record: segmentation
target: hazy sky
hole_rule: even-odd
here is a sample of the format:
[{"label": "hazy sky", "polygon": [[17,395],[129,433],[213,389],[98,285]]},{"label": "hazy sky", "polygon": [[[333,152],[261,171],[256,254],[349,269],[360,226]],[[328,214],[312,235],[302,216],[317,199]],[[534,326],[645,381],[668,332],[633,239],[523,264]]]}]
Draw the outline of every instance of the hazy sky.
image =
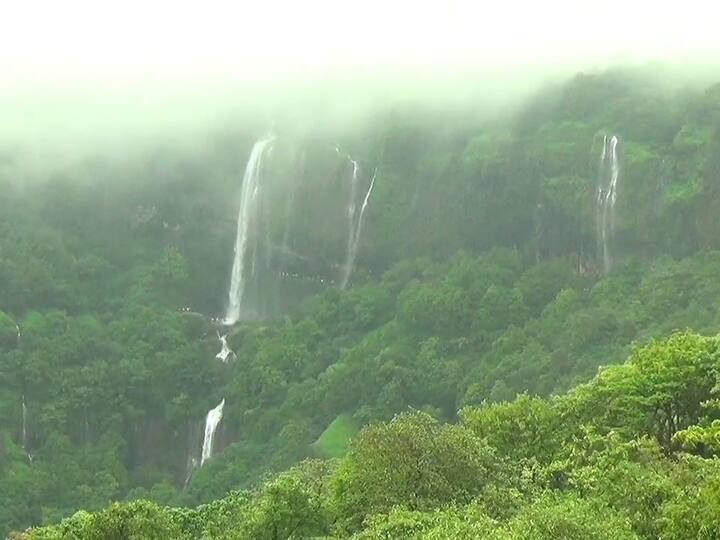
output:
[{"label": "hazy sky", "polygon": [[224,106],[241,95],[282,97],[313,91],[340,102],[355,79],[364,80],[363,92],[345,96],[348,102],[374,92],[383,97],[385,89],[372,88],[372,81],[408,81],[408,90],[443,93],[433,85],[454,89],[464,86],[453,81],[472,76],[492,93],[509,93],[510,81],[538,79],[537,73],[569,73],[573,70],[601,68],[620,63],[640,63],[654,59],[678,62],[720,58],[720,33],[717,29],[718,9],[712,0],[636,0],[587,2],[583,0],[435,0],[320,0],[194,1],[172,0],[4,0],[0,14],[0,142],[12,134],[34,144],[44,136],[70,144],[73,134],[96,138],[100,132],[137,133],[151,126],[182,131],[181,122],[207,122],[221,115]]},{"label": "hazy sky", "polygon": [[5,0],[0,19],[0,75],[5,82],[59,82],[79,79],[226,76],[245,78],[288,72],[314,72],[346,64],[360,69],[383,65],[441,65],[456,62],[488,63],[581,60],[594,63],[611,62],[621,59],[676,58],[719,52],[718,9],[711,0],[666,1],[662,0],[588,1],[580,0],[443,0],[430,2],[422,0],[267,0],[247,1],[119,0]]}]

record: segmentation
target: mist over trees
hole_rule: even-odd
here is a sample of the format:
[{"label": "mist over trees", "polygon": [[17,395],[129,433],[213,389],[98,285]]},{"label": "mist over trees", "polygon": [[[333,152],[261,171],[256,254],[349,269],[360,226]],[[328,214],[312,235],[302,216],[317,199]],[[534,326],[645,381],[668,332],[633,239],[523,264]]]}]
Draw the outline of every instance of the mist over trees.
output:
[{"label": "mist over trees", "polygon": [[[55,524],[23,533],[30,538],[108,538],[122,531],[140,538],[295,538],[328,536],[366,538],[702,538],[718,535],[717,437],[717,334],[720,321],[720,86],[671,85],[630,69],[576,75],[498,111],[464,101],[455,107],[400,104],[318,127],[301,114],[287,114],[273,127],[277,141],[265,163],[257,265],[262,268],[247,297],[253,313],[227,334],[235,361],[219,362],[216,324],[226,306],[242,174],[252,143],[270,128],[257,118],[204,133],[195,144],[176,140],[114,155],[101,151],[63,165],[25,173],[23,151],[0,151],[0,531]],[[346,252],[349,160],[359,162],[358,188],[363,194],[377,169],[349,286],[339,288]],[[619,176],[607,241],[613,264],[606,270],[600,253],[598,208],[601,156],[610,137],[617,137]],[[215,455],[200,468],[191,465],[202,441],[203,419],[223,398],[226,406],[215,440]]]}]

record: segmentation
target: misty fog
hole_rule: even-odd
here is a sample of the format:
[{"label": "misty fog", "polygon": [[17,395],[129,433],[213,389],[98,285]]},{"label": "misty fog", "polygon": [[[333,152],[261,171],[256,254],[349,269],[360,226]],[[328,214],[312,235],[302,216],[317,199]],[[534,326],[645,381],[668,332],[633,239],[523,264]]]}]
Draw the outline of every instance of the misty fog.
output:
[{"label": "misty fog", "polygon": [[635,0],[620,4],[554,0],[545,2],[397,1],[124,2],[11,0],[0,11],[0,535],[17,540],[276,538],[567,540],[717,538],[720,534],[720,61],[717,8],[702,0],[675,3]]}]

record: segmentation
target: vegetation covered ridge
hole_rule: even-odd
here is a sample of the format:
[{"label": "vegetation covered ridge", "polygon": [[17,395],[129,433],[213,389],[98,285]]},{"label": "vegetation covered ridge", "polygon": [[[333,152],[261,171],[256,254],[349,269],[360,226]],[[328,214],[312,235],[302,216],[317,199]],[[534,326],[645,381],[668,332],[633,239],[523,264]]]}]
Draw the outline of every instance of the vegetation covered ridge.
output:
[{"label": "vegetation covered ridge", "polygon": [[18,538],[41,540],[76,538],[207,538],[279,539],[316,537],[370,539],[411,538],[426,539],[487,538],[493,539],[664,538],[668,539],[713,538],[720,533],[720,378],[720,338],[680,332],[635,350],[625,363],[601,369],[591,381],[549,399],[521,393],[514,400],[463,407],[457,423],[444,423],[421,411],[409,411],[362,429],[344,457],[327,461],[309,460],[267,479],[254,490],[234,492],[217,501],[191,509],[164,507],[148,501],[121,502],[94,513],[81,511],[57,525],[29,530]]},{"label": "vegetation covered ridge", "polygon": [[[117,154],[33,170],[22,147],[0,150],[0,535],[59,522],[81,510],[99,513],[111,503],[144,499],[163,508],[195,509],[236,491],[243,501],[257,501],[266,481],[310,458],[340,459],[317,465],[322,489],[335,484],[336,468],[354,452],[348,444],[364,426],[420,429],[477,438],[458,411],[507,405],[520,393],[556,409],[564,394],[582,396],[581,385],[640,346],[685,329],[712,336],[720,326],[720,86],[679,88],[630,69],[578,75],[501,114],[476,104],[457,112],[399,106],[377,109],[362,122],[338,130],[283,124],[263,164],[255,233],[257,280],[247,282],[244,317],[227,332],[231,360],[218,360],[220,322],[228,300],[243,169],[260,130],[257,125],[228,126],[189,148],[160,143],[134,155],[117,148]],[[712,462],[712,416],[686,426],[674,410],[656,409],[653,419],[666,418],[664,431],[652,434],[662,459],[654,467],[673,482],[651,480],[674,494],[694,492],[681,480],[696,473],[678,469],[678,430],[706,464]],[[359,512],[352,519],[336,507],[319,528],[335,535],[359,534],[385,515],[408,521],[426,506],[410,502]],[[605,419],[602,431],[577,431],[574,444],[623,435],[625,418],[598,398],[581,414]],[[469,452],[479,473],[491,475],[507,451]],[[223,403],[207,460],[202,459],[204,417]],[[451,512],[460,513],[481,495],[464,483]],[[566,482],[584,505],[593,485],[568,475]],[[348,210],[358,211],[373,184],[360,236]],[[653,402],[644,394],[626,410],[645,411]],[[433,520],[446,519],[444,502],[432,505]],[[520,475],[550,475],[545,463]],[[553,453],[552,465],[582,457]],[[656,513],[676,508],[658,495]],[[558,433],[574,422],[564,411]],[[537,449],[556,444],[551,432]],[[557,500],[531,499],[543,508]],[[407,410],[416,415],[392,421]]]}]

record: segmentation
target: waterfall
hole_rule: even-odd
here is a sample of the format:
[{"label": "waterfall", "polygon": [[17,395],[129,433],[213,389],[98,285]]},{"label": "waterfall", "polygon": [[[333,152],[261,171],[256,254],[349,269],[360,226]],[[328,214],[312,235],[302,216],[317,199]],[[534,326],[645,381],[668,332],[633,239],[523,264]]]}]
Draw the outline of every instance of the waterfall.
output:
[{"label": "waterfall", "polygon": [[[250,251],[249,270],[250,278],[255,277],[256,267],[258,234],[256,230],[251,231],[251,226],[256,224],[261,213],[260,182],[263,160],[275,137],[269,135],[257,141],[252,148],[243,177],[238,214],[235,247],[226,314],[222,322],[226,325],[232,325],[240,319],[246,282],[245,267],[248,254],[248,241],[251,234],[253,245]],[[225,401],[224,397],[221,402],[207,413],[206,417],[201,455],[199,465],[202,466],[212,455],[215,432],[222,418]],[[235,355],[228,345],[226,334],[217,333],[221,345],[221,349],[215,357],[226,363]],[[186,483],[189,482],[192,469],[197,465],[197,461],[191,455]],[[269,265],[269,259],[265,262]]]},{"label": "waterfall", "polygon": [[[207,413],[206,417],[200,463],[201,467],[212,455],[213,443],[215,432],[222,418],[225,401],[224,397],[221,402]],[[232,356],[233,359],[236,355],[229,346],[227,340],[227,334],[222,335],[218,332],[218,338],[221,344],[221,350],[215,356],[226,364]],[[188,467],[188,474],[186,478],[185,485],[189,482],[192,474],[192,470],[198,466],[196,458],[190,455]]]},{"label": "waterfall", "polygon": [[183,485],[184,488],[187,488],[193,475],[194,470],[197,468],[198,464],[197,460],[194,456],[190,455],[188,458],[188,462],[186,468],[186,474],[185,479]]},{"label": "waterfall", "polygon": [[375,169],[367,192],[366,193],[360,213],[357,229],[356,228],[355,244],[353,253],[355,253],[357,249],[357,245],[359,240],[362,229],[363,221],[365,213],[374,185],[376,178],[377,173],[377,169]]},{"label": "waterfall", "polygon": [[[236,239],[228,300],[228,305],[223,324],[232,325],[240,319],[243,296],[245,290],[245,262],[248,238],[251,223],[257,218],[259,203],[259,179],[262,168],[263,157],[273,141],[274,136],[268,136],[255,143],[252,150],[244,173],[241,191],[240,206],[238,214]],[[255,273],[256,249],[253,249],[250,271],[252,277]]]},{"label": "waterfall", "polygon": [[348,250],[348,256],[346,261],[344,274],[341,284],[341,289],[346,288],[348,282],[354,266],[354,262],[357,252],[361,235],[365,212],[373,189],[377,173],[377,169],[375,169],[368,189],[365,195],[359,214],[353,237]]},{"label": "waterfall", "polygon": [[348,156],[348,159],[352,166],[352,174],[350,182],[350,194],[347,208],[348,230],[348,234],[346,256],[345,262],[343,268],[343,276],[341,282],[341,289],[345,288],[352,270],[354,257],[353,248],[356,231],[356,203],[357,185],[359,166],[357,162]]},{"label": "waterfall", "polygon": [[[348,239],[346,255],[346,259],[343,268],[343,274],[340,287],[342,289],[346,288],[353,270],[354,262],[359,244],[364,216],[374,185],[377,169],[375,169],[368,189],[366,193],[358,217],[356,209],[357,186],[359,167],[358,162],[347,156],[353,168],[350,184],[350,196],[347,209],[348,225]],[[339,154],[339,149],[335,149]]]},{"label": "waterfall", "polygon": [[21,430],[21,445],[28,459],[29,463],[33,463],[33,456],[28,449],[27,419],[28,413],[26,403],[25,394],[23,393],[21,397],[21,421],[22,425]]},{"label": "waterfall", "polygon": [[617,188],[620,171],[618,155],[618,139],[616,135],[608,138],[606,134],[603,138],[603,145],[600,162],[596,209],[598,256],[603,260],[603,272],[608,273],[612,266],[612,254],[611,245],[615,230],[615,206],[617,199]]},{"label": "waterfall", "polygon": [[202,466],[208,459],[212,457],[213,447],[213,442],[216,430],[222,418],[225,399],[223,398],[221,402],[214,408],[209,411],[206,418],[200,464]]},{"label": "waterfall", "polygon": [[605,197],[604,194],[604,180],[606,164],[607,148],[607,135],[603,136],[602,150],[598,170],[598,180],[596,204],[596,231],[597,253],[599,259],[605,260],[606,247],[605,238],[605,230],[603,222],[603,209]]},{"label": "waterfall", "polygon": [[216,354],[216,358],[217,358],[226,363],[227,363],[230,358],[235,356],[235,353],[229,347],[227,340],[227,334],[221,335],[218,331],[218,337],[220,341],[221,345],[221,350]]},{"label": "waterfall", "polygon": [[615,205],[617,197],[617,184],[619,176],[619,163],[617,153],[617,148],[618,140],[616,136],[612,136],[610,143],[610,186],[608,196],[610,200],[609,203],[609,210],[610,214],[609,218],[610,222],[610,231],[613,235],[615,231]]},{"label": "waterfall", "polygon": [[21,441],[23,449],[27,452],[27,410],[25,396],[23,393],[21,400],[22,414],[21,412],[22,420],[22,428]]}]

